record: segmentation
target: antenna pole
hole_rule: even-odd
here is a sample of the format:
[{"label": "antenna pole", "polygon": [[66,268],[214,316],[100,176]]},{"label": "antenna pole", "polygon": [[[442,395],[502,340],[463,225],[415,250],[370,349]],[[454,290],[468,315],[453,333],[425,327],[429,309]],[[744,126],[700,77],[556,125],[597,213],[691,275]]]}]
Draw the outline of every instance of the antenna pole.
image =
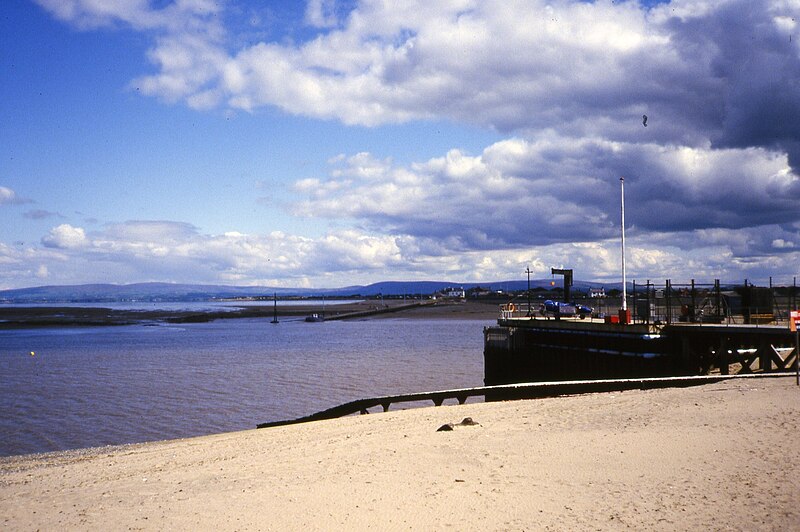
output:
[{"label": "antenna pole", "polygon": [[620,177],[621,193],[621,256],[622,278],[622,304],[621,309],[625,312],[627,309],[627,298],[626,275],[625,252],[625,218],[624,183],[624,177]]},{"label": "antenna pole", "polygon": [[532,315],[531,310],[531,305],[530,282],[530,275],[531,271],[529,267],[530,266],[526,266],[527,282],[527,301],[528,309],[527,316],[529,317]]}]

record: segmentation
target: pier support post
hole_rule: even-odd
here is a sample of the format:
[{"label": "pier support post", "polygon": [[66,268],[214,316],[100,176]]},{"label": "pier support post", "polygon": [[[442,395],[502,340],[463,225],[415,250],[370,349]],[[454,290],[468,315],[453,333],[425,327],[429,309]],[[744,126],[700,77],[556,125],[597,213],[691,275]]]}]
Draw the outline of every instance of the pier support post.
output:
[{"label": "pier support post", "polygon": [[759,362],[759,367],[761,371],[767,372],[771,370],[772,360],[769,351],[772,347],[768,343],[763,340],[759,342],[758,352]]},{"label": "pier support post", "polygon": [[729,375],[729,363],[728,346],[727,337],[723,336],[722,335],[718,349],[717,356],[719,366],[720,374],[723,375]]},{"label": "pier support post", "polygon": [[671,294],[672,290],[671,286],[671,282],[668,278],[665,283],[666,285],[666,318],[667,324],[671,324],[672,320],[672,311]]}]

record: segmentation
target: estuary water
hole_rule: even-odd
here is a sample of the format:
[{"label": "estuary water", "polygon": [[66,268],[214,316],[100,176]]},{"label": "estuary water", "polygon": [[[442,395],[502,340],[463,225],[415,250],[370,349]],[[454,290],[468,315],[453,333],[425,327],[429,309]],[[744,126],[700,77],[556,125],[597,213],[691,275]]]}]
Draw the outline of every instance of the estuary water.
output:
[{"label": "estuary water", "polygon": [[[107,308],[113,310],[146,311],[170,311],[174,312],[183,311],[201,312],[222,311],[234,311],[249,307],[269,307],[273,306],[273,300],[215,300],[193,301],[135,301],[96,302],[57,302],[35,303],[1,303],[0,308],[56,308],[61,307],[70,308]],[[337,300],[307,299],[289,300],[283,298],[280,302],[281,307],[303,306],[323,308],[343,304],[349,304],[364,301],[359,299]]]},{"label": "estuary water", "polygon": [[376,396],[477,386],[483,383],[483,327],[492,323],[484,320],[444,320],[384,319],[311,323],[297,320],[271,324],[268,319],[231,319],[206,323],[177,325],[24,329],[0,331],[0,456],[186,437],[252,428],[259,423],[300,417],[352,400]]}]

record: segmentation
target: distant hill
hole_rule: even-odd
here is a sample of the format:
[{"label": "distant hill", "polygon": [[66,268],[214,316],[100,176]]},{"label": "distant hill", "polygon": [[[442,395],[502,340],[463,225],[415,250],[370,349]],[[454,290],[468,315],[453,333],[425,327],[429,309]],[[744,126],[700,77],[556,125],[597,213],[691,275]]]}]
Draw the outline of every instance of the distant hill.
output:
[{"label": "distant hill", "polygon": [[[335,295],[358,295],[369,297],[380,295],[389,296],[412,295],[431,295],[450,287],[459,287],[467,290],[478,287],[497,292],[515,292],[527,290],[527,280],[510,280],[508,281],[469,283],[430,281],[389,281],[376,283],[364,286],[355,286],[314,292]],[[580,281],[574,281],[572,289],[581,292],[586,292],[590,288],[597,288],[604,287],[608,289],[621,288],[621,283],[608,284]],[[530,282],[531,289],[541,288],[548,289],[564,286],[559,280],[544,279],[534,280]],[[555,282],[554,287],[550,282]]]},{"label": "distant hill", "polygon": [[17,302],[87,302],[142,301],[201,301],[217,298],[271,296],[276,292],[283,294],[286,290],[258,287],[243,287],[219,285],[202,285],[159,283],[137,283],[128,285],[100,284],[44,286],[0,291],[0,301]]},{"label": "distant hill", "polygon": [[[275,294],[281,297],[344,297],[353,296],[362,297],[416,295],[431,295],[450,287],[461,287],[466,290],[479,286],[490,291],[507,292],[524,291],[527,287],[527,280],[512,280],[500,282],[470,283],[427,281],[386,281],[363,286],[350,286],[338,288],[312,289],[241,286],[158,283],[141,283],[121,285],[111,284],[63,285],[43,286],[0,291],[0,303],[51,303],[84,302],[150,301],[202,301],[240,297],[261,297],[270,298]],[[575,281],[572,289],[583,293],[591,287],[620,288],[621,283],[607,284],[579,281]],[[552,289],[551,282],[555,282],[555,287],[563,286],[558,280],[540,279],[531,281],[531,288]]]}]

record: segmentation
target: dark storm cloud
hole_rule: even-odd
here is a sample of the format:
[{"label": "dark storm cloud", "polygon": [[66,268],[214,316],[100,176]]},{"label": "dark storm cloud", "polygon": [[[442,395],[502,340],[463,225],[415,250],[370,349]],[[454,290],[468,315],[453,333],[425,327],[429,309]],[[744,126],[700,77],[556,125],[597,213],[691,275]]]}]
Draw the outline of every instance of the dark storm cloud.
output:
[{"label": "dark storm cloud", "polygon": [[800,160],[800,57],[798,50],[796,23],[797,9],[792,10],[788,4],[773,3],[740,1],[723,3],[709,16],[685,21],[670,19],[666,25],[671,31],[677,47],[684,50],[696,50],[702,47],[712,52],[709,56],[709,74],[719,81],[720,90],[708,94],[707,106],[719,113],[718,133],[710,135],[717,147],[741,147],[758,146],[785,151],[790,157],[789,162],[796,170]]}]

